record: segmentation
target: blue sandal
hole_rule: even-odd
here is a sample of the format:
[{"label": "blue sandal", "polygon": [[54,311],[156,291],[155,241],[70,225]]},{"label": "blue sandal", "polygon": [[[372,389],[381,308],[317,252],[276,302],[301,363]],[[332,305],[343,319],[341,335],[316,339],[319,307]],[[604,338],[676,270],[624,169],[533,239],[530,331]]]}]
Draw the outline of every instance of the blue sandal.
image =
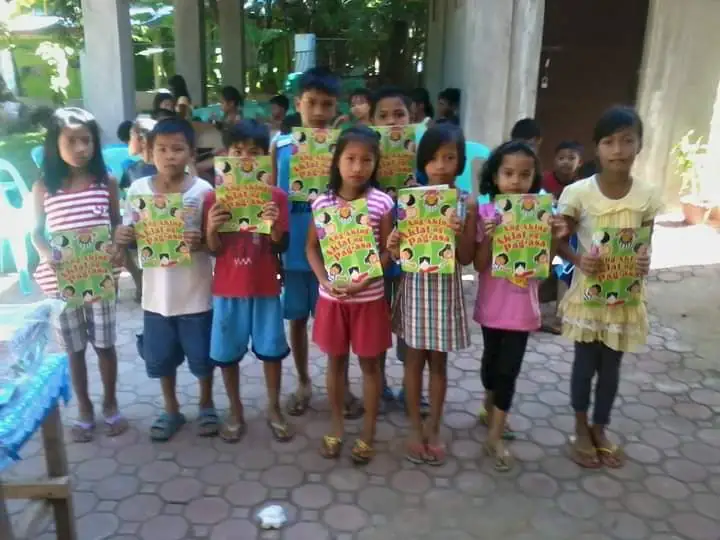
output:
[{"label": "blue sandal", "polygon": [[153,441],[160,442],[168,442],[182,427],[186,423],[186,419],[184,415],[180,413],[174,414],[170,414],[164,411],[156,420],[151,427],[150,436]]},{"label": "blue sandal", "polygon": [[198,421],[198,435],[202,437],[212,437],[217,436],[220,430],[220,423],[218,415],[214,408],[208,408],[199,410]]}]

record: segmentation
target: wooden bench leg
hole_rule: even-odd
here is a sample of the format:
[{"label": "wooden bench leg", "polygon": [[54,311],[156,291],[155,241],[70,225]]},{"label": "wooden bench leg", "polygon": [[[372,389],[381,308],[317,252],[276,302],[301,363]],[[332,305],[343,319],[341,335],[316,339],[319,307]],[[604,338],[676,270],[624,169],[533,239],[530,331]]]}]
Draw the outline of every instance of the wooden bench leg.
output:
[{"label": "wooden bench leg", "polygon": [[6,505],[4,494],[3,493],[2,482],[0,479],[0,538],[5,539],[11,540],[15,540],[15,538]]},{"label": "wooden bench leg", "polygon": [[[68,468],[63,435],[63,429],[59,410],[56,406],[42,425],[42,432],[48,476],[51,478],[67,476]],[[77,540],[74,512],[72,502],[72,494],[71,491],[66,499],[49,500],[52,505],[58,540]]]}]

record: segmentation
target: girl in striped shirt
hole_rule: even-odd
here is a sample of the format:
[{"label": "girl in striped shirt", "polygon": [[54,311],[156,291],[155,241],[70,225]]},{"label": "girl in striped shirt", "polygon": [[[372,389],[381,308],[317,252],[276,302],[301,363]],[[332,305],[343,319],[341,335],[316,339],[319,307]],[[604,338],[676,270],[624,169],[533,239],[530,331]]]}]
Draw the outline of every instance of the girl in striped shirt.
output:
[{"label": "girl in striped shirt", "polygon": [[[352,451],[352,460],[359,464],[368,463],[374,455],[373,444],[381,387],[380,358],[392,344],[389,310],[385,297],[383,279],[368,279],[348,285],[332,283],[325,268],[315,227],[309,227],[307,243],[307,259],[320,284],[313,331],[313,339],[320,349],[328,355],[327,385],[331,411],[331,431],[323,438],[321,452],[323,456],[330,459],[339,457],[342,448],[344,431],[344,405],[346,389],[346,373],[350,349],[358,356],[363,376],[363,394],[365,413],[361,435],[355,442]],[[377,172],[380,152],[378,135],[368,127],[357,126],[345,130],[339,137],[331,165],[328,191],[313,202],[313,213],[326,208],[337,206],[362,198],[366,198],[369,214],[369,224],[373,230],[383,267],[389,265],[389,257],[385,249],[387,236],[392,228],[393,200],[377,188]]]},{"label": "girl in striped shirt", "polygon": [[[408,346],[405,361],[405,376],[406,406],[411,424],[411,434],[406,446],[406,458],[412,462],[440,466],[446,461],[446,447],[440,440],[440,429],[447,385],[447,353],[469,347],[469,334],[461,280],[461,265],[472,263],[475,251],[476,203],[465,193],[458,192],[458,209],[447,214],[448,223],[455,233],[455,271],[451,274],[427,273],[403,273],[393,310],[393,326],[399,339],[404,339]],[[454,125],[445,123],[430,127],[420,141],[417,154],[417,169],[427,176],[429,185],[446,185],[453,188],[457,177],[466,167],[465,141],[462,131]],[[426,363],[429,369],[430,415],[423,426],[420,407],[423,372]],[[389,236],[388,248],[395,260],[399,259],[400,234],[395,229]],[[458,211],[466,216],[465,223],[458,217]]]},{"label": "girl in striped shirt", "polygon": [[[31,238],[42,260],[34,276],[45,295],[52,298],[61,298],[55,268],[65,254],[50,247],[46,233],[85,229],[100,226],[109,228],[111,233],[120,221],[117,180],[108,176],[102,153],[98,126],[92,115],[79,108],[65,108],[55,111],[48,129],[44,145],[43,177],[32,186],[36,222]],[[97,353],[104,392],[102,411],[108,436],[116,436],[127,430],[127,421],[119,414],[116,396],[117,358],[115,349],[116,331],[116,306],[113,300],[85,303],[77,307],[65,306],[57,321],[59,336],[69,356],[73,388],[78,401],[79,418],[73,424],[72,435],[75,442],[88,442],[92,439],[95,426],[94,408],[89,395],[85,351],[89,342]],[[116,283],[120,272],[119,265],[114,271]]]}]

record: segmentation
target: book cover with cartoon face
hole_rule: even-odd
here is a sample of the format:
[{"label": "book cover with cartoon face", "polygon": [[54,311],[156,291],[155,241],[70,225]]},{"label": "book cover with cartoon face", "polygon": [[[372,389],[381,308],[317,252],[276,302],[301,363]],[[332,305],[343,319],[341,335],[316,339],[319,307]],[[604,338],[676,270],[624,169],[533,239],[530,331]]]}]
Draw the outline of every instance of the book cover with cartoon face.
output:
[{"label": "book cover with cartoon face", "polygon": [[186,223],[194,223],[198,208],[184,208],[182,193],[166,194],[138,195],[132,197],[130,203],[137,240],[139,261],[142,268],[150,268],[167,267],[190,264],[191,260],[190,250],[183,238]]},{"label": "book cover with cartoon face", "polygon": [[292,134],[293,142],[293,153],[290,160],[290,172],[288,190],[288,197],[291,202],[312,202],[321,194],[327,191],[331,161],[340,132],[338,129],[303,128],[293,128]]},{"label": "book cover with cartoon face", "polygon": [[552,235],[550,224],[553,200],[552,195],[523,194],[517,195],[500,194],[495,198],[494,207],[497,225],[493,239],[491,269],[491,276],[510,280],[517,284],[524,284],[529,279],[546,279],[549,275],[551,259],[550,255]]},{"label": "book cover with cartoon face", "polygon": [[637,270],[636,256],[649,254],[651,237],[651,230],[648,226],[640,228],[599,228],[592,235],[592,249],[600,258],[600,270],[598,275],[584,278],[583,298],[585,305],[592,307],[601,307],[638,306],[644,301],[644,279]]},{"label": "book cover with cartoon face", "polygon": [[381,136],[380,144],[381,154],[378,172],[378,180],[381,188],[394,198],[396,198],[399,190],[404,188],[417,186],[415,173],[416,151],[416,139],[417,125],[409,125],[405,126],[375,126],[371,127]]},{"label": "book cover with cartoon face", "polygon": [[112,249],[112,241],[109,227],[102,225],[83,229],[51,233],[50,243],[57,270],[56,271],[61,298],[70,306],[76,307],[84,304],[104,300],[110,301],[115,299],[116,293],[111,261]]},{"label": "book cover with cartoon face", "polygon": [[250,232],[262,234],[270,234],[271,222],[265,219],[263,212],[266,204],[272,201],[272,188],[268,183],[272,169],[271,156],[258,156],[253,158],[223,157],[216,157],[214,161],[217,181],[216,190],[216,198],[217,202],[224,205],[230,214],[230,219],[220,227],[219,232]]},{"label": "book cover with cartoon face", "polygon": [[384,276],[379,251],[371,224],[366,200],[365,198],[318,210],[313,212],[314,223],[319,241],[327,274],[331,282],[346,285]]},{"label": "book cover with cartoon face", "polygon": [[429,273],[452,274],[455,270],[455,235],[450,226],[450,219],[457,214],[458,203],[457,190],[446,186],[432,186],[401,189],[398,194],[397,211],[398,230],[401,234],[400,255],[400,262],[402,270],[409,273]]}]

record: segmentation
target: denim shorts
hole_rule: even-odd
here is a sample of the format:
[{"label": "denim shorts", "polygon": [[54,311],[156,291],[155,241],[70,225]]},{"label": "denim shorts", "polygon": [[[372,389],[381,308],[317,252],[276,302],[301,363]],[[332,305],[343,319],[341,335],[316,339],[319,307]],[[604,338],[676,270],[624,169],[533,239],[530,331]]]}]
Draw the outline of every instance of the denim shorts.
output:
[{"label": "denim shorts", "polygon": [[201,379],[211,376],[214,367],[210,359],[210,344],[212,321],[212,311],[194,314],[166,317],[150,311],[143,311],[144,327],[143,334],[138,336],[138,352],[145,362],[147,373],[150,378],[160,378],[174,375],[186,357],[192,374]]},{"label": "denim shorts", "polygon": [[284,318],[288,320],[297,320],[308,319],[310,315],[314,315],[319,292],[319,285],[317,279],[312,271],[286,271],[284,278],[283,303],[284,313]]},{"label": "denim shorts", "polygon": [[247,352],[251,342],[254,355],[262,361],[275,362],[283,360],[290,353],[285,334],[282,305],[279,297],[245,298],[236,298],[214,297],[213,302],[213,313],[210,355],[215,365],[222,367],[241,361]]}]

